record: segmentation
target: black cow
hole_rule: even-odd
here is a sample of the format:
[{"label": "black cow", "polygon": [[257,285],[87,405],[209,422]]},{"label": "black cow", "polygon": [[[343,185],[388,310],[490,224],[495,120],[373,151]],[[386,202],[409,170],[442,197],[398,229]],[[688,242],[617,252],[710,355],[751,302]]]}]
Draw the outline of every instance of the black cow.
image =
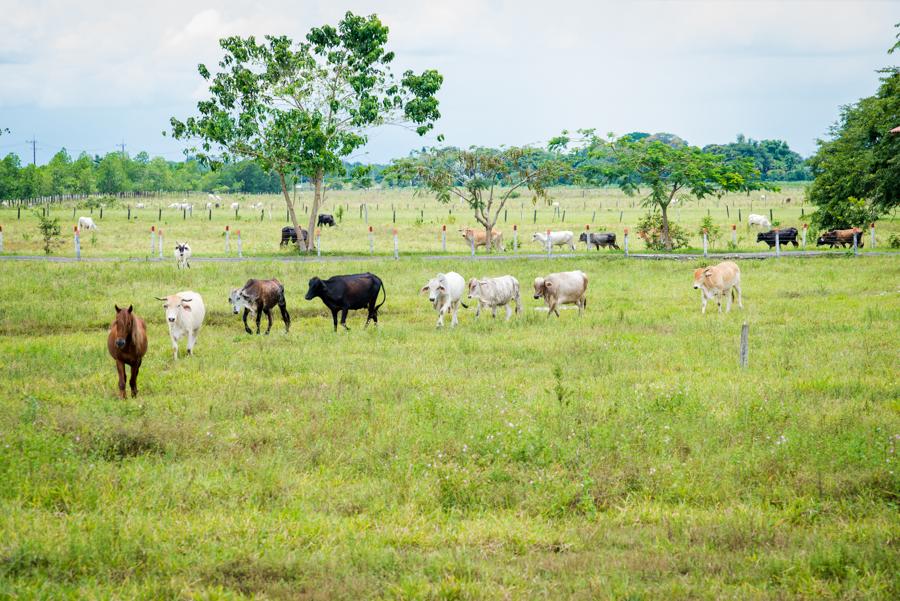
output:
[{"label": "black cow", "polygon": [[333,216],[329,214],[319,214],[317,221],[317,226],[335,226],[336,224]]},{"label": "black cow", "polygon": [[762,242],[766,242],[771,250],[776,244],[776,232],[778,232],[779,241],[781,245],[792,243],[794,247],[799,247],[797,239],[798,233],[797,228],[789,227],[791,228],[778,229],[774,229],[768,232],[758,233],[757,238],[757,243]]},{"label": "black cow", "polygon": [[[297,243],[297,238],[296,233],[293,227],[286,226],[281,229],[281,236],[280,247],[291,243]],[[301,227],[300,229],[303,242],[306,243],[308,239],[308,232]]]},{"label": "black cow", "polygon": [[[616,234],[611,232],[601,233],[592,233],[590,235],[590,245],[594,246],[595,249],[610,247],[617,249],[619,249],[616,243]],[[582,232],[578,241],[582,242],[586,242],[588,232]]]},{"label": "black cow", "polygon": [[366,327],[371,319],[377,325],[378,320],[377,311],[386,301],[386,290],[382,302],[376,305],[379,292],[384,290],[382,282],[378,277],[370,273],[334,276],[326,280],[314,277],[309,280],[309,288],[305,297],[308,301],[318,296],[332,312],[335,332],[338,324],[337,314],[341,312],[341,324],[347,330],[346,321],[348,310],[368,308]]}]

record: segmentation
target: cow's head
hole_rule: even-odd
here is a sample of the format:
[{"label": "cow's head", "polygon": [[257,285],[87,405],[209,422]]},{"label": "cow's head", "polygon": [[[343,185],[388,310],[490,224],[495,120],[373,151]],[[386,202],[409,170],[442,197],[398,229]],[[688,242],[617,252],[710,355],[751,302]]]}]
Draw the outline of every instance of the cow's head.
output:
[{"label": "cow's head", "polygon": [[694,274],[693,288],[698,289],[702,288],[703,282],[711,273],[710,269],[707,267],[703,267],[695,269]]},{"label": "cow's head", "polygon": [[468,283],[468,298],[477,298],[480,293],[480,288],[483,282],[478,280],[477,278],[471,278]]},{"label": "cow's head", "polygon": [[588,240],[586,232],[582,232],[579,237],[579,241],[581,242],[585,242]]},{"label": "cow's head", "polygon": [[548,290],[550,283],[545,281],[545,278],[541,277],[537,277],[534,281],[534,298],[537,299],[542,298],[546,290]]},{"label": "cow's head", "polygon": [[242,308],[246,308],[255,311],[255,307],[253,303],[253,298],[247,294],[244,288],[239,289],[235,288],[230,292],[229,301],[233,308],[233,313],[235,314],[239,313]]},{"label": "cow's head", "polygon": [[165,311],[167,322],[171,323],[175,323],[179,310],[182,310],[190,313],[192,310],[190,303],[194,299],[190,298],[184,298],[178,295],[170,295],[166,297],[154,297],[158,300],[163,302],[163,307]]},{"label": "cow's head", "polygon": [[190,251],[190,246],[186,243],[180,243],[176,241],[175,248],[176,254],[183,257],[186,253]]},{"label": "cow's head", "polygon": [[537,232],[533,234],[532,241],[544,242],[544,234]]},{"label": "cow's head", "polygon": [[308,285],[308,291],[305,296],[305,300],[311,300],[322,294],[324,290],[325,286],[321,279],[315,276],[309,280]]},{"label": "cow's head", "polygon": [[434,278],[430,279],[428,283],[420,289],[420,293],[428,293],[429,301],[433,302],[433,303],[437,301],[439,295],[445,293],[447,289],[444,274],[439,274]]},{"label": "cow's head", "polygon": [[765,234],[763,233],[758,233],[757,236],[756,243],[764,241],[765,237]]},{"label": "cow's head", "polygon": [[129,305],[127,309],[121,309],[114,304],[116,313],[115,324],[116,333],[115,340],[115,346],[120,349],[124,348],[127,339],[131,335],[133,324],[133,306]]}]

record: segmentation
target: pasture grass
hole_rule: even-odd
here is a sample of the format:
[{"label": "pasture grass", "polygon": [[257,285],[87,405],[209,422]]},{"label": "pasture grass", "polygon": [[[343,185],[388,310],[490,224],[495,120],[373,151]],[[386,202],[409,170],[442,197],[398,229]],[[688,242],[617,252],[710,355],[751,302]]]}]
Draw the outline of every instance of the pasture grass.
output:
[{"label": "pasture grass", "polygon": [[[745,311],[702,315],[690,278],[694,263],[624,261],[615,257],[489,262],[419,259],[318,263],[205,263],[183,271],[159,263],[0,264],[0,597],[123,599],[560,599],[896,599],[900,594],[900,478],[895,451],[900,444],[900,386],[898,382],[900,264],[895,256],[837,257],[742,262]],[[417,291],[434,272],[454,269],[466,277],[512,273],[522,282],[524,313],[507,323],[461,309],[460,328],[435,330],[436,313]],[[372,270],[382,277],[388,293],[379,328],[362,329],[364,314],[351,314],[349,332],[332,332],[330,315],[319,301],[303,301],[308,277]],[[146,318],[150,344],[135,399],[117,399],[115,367],[104,345],[115,302]],[[278,277],[284,284],[293,327],[286,335],[277,313],[270,336],[248,336],[227,304],[228,291],[250,277]],[[208,314],[194,357],[173,362],[161,304],[151,297],[186,289],[203,294]],[[588,311],[549,319],[529,293],[533,277],[564,269],[582,269],[590,276]],[[742,321],[750,323],[750,368],[738,368],[738,340]]]},{"label": "pasture grass", "polygon": [[[59,218],[62,226],[62,244],[54,253],[59,256],[75,256],[73,228],[79,216],[91,216],[99,226],[98,232],[82,232],[81,257],[115,257],[144,258],[151,255],[151,225],[164,231],[164,257],[172,261],[175,241],[189,242],[195,255],[205,257],[237,256],[236,232],[240,229],[244,256],[279,257],[297,256],[295,247],[279,247],[281,228],[288,224],[283,198],[275,195],[223,196],[223,208],[206,211],[206,194],[189,196],[167,195],[156,198],[122,198],[106,208],[101,221],[99,208],[89,209],[72,202],[49,206],[50,216]],[[467,226],[478,226],[469,210],[457,200],[444,205],[427,193],[416,194],[412,189],[382,190],[328,192],[322,212],[335,214],[343,206],[343,217],[337,228],[322,227],[321,250],[325,256],[369,256],[368,225],[373,227],[374,255],[393,255],[392,229],[398,228],[400,253],[406,255],[442,255],[441,228],[447,226],[447,254],[467,254],[470,248],[457,230]],[[557,187],[550,190],[558,209],[544,203],[533,205],[527,194],[512,200],[497,224],[510,251],[513,243],[513,225],[517,224],[519,252],[541,254],[546,250],[531,238],[536,231],[567,229],[579,235],[589,223],[592,231],[614,231],[622,248],[625,227],[631,230],[629,245],[631,252],[645,252],[645,243],[636,236],[635,225],[646,212],[639,201],[611,188],[587,189]],[[755,242],[759,229],[746,226],[750,212],[771,216],[783,227],[793,226],[800,230],[814,208],[803,203],[803,187],[787,184],[781,192],[749,195],[734,194],[718,199],[686,202],[670,210],[670,218],[690,233],[690,247],[680,252],[696,252],[702,249],[701,220],[708,215],[721,230],[719,237],[709,240],[710,251],[769,251],[767,244]],[[28,208],[0,207],[0,224],[4,231],[4,254],[34,255],[43,253],[35,215]],[[900,223],[888,216],[877,224],[877,250],[886,251],[890,234],[900,232]],[[297,211],[302,227],[307,225],[310,192],[298,194]],[[195,204],[192,216],[179,209],[168,209],[168,204],[185,200]],[[810,228],[806,249],[816,249],[816,232]],[[232,232],[230,251],[226,251],[225,226]],[[737,244],[731,247],[731,224],[736,224]],[[870,237],[866,231],[863,253],[870,250]],[[228,208],[232,202],[241,203],[237,214]],[[250,204],[263,203],[263,210],[250,210]],[[368,205],[368,224],[360,208]],[[604,254],[620,254],[624,251],[601,250]],[[578,252],[585,253],[585,244],[577,244]],[[128,221],[128,204],[133,207]],[[141,201],[147,208],[135,208]]]}]

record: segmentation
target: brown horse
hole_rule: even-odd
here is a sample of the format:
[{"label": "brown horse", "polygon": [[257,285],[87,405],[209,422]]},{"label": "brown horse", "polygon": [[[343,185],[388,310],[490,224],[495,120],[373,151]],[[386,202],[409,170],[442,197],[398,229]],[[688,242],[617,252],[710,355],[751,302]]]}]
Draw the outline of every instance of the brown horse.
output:
[{"label": "brown horse", "polygon": [[108,351],[115,360],[119,379],[118,385],[121,398],[125,398],[125,365],[131,365],[130,386],[133,398],[137,396],[137,378],[142,360],[148,345],[145,323],[142,319],[133,314],[133,306],[130,305],[127,309],[121,309],[116,305],[116,319],[111,323],[108,339]]}]

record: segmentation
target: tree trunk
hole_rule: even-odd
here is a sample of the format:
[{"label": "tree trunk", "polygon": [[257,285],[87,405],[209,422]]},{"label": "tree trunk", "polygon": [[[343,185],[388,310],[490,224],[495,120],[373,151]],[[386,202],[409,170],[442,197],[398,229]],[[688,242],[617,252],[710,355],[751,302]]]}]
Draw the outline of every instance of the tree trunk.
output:
[{"label": "tree trunk", "polygon": [[284,173],[278,172],[283,194],[285,199],[290,219],[295,231],[297,241],[296,243],[298,250],[305,250],[302,246],[302,239],[300,227],[294,209],[294,204],[291,200],[290,194],[287,189]]},{"label": "tree trunk", "polygon": [[318,213],[321,204],[324,179],[324,170],[318,169],[313,176],[314,190],[314,195],[313,202],[311,207],[308,225],[309,231],[307,248],[308,252],[314,249],[315,239],[314,235]]},{"label": "tree trunk", "polygon": [[485,221],[489,224],[485,226],[486,236],[486,252],[489,253],[492,251],[492,236],[493,224],[488,220]]},{"label": "tree trunk", "polygon": [[661,205],[662,217],[662,230],[661,234],[663,242],[667,251],[671,251],[673,247],[669,231],[669,223],[667,213],[668,205]]}]

